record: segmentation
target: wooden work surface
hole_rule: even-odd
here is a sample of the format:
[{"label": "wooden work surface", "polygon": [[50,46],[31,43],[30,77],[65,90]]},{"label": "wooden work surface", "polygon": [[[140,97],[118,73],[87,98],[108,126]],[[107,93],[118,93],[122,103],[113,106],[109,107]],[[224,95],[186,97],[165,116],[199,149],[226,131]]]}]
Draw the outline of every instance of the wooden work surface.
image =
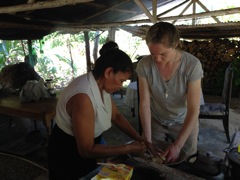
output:
[{"label": "wooden work surface", "polygon": [[46,128],[48,134],[52,133],[51,132],[51,123],[55,115],[56,110],[56,106],[58,98],[58,96],[48,99],[41,99],[40,101],[34,102],[21,103],[20,100],[19,96],[15,95],[9,95],[11,96],[1,97],[0,100],[0,114],[3,114],[13,116],[23,117],[32,118],[35,120],[42,120],[44,125]]}]

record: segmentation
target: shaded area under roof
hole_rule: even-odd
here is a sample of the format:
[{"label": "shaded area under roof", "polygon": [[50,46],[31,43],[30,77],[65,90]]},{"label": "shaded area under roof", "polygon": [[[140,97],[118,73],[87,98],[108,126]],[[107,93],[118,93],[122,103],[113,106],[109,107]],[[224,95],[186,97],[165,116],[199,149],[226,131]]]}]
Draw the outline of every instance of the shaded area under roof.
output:
[{"label": "shaded area under roof", "polygon": [[[187,25],[183,25],[177,26],[180,32],[181,38],[188,39],[206,39],[221,38],[240,37],[240,22],[228,22],[230,23],[211,24],[190,26]],[[124,26],[120,28],[130,33],[134,36],[138,36],[143,38],[144,39],[146,33],[149,27],[148,25],[144,25],[142,26]]]},{"label": "shaded area under roof", "polygon": [[[98,30],[103,31],[113,28],[121,28],[137,36],[143,37],[148,26],[129,26],[129,21],[138,21],[136,24],[140,21],[144,21],[146,23],[151,23],[148,17],[144,14],[143,10],[135,1],[141,2],[149,12],[153,9],[153,0],[32,0],[31,4],[29,0],[0,0],[0,39],[8,40],[27,39],[40,39],[46,35],[56,31],[60,31],[63,33],[78,33],[84,31],[94,31]],[[232,22],[230,23],[218,23],[209,25],[183,26],[178,26],[179,29],[183,38],[196,39],[202,39],[220,37],[240,37],[240,27],[239,22]],[[177,3],[181,4],[186,3],[186,4],[196,2],[192,0],[157,0],[156,8]],[[206,12],[205,16],[216,16],[220,14],[229,14],[230,10],[226,10],[221,12]],[[240,8],[234,8],[235,13],[240,12]],[[196,18],[196,15],[188,15],[188,18]],[[177,20],[180,16],[180,15],[171,20]],[[166,17],[161,20],[166,22]]]},{"label": "shaded area under roof", "polygon": [[[36,8],[32,10],[24,10],[22,9],[32,8],[28,2],[28,0],[0,0],[0,8],[2,8],[2,13],[0,13],[0,39],[38,39],[43,36],[56,31],[68,32],[72,32],[76,33],[85,30],[89,31],[96,28],[91,28],[91,24],[101,24],[116,23],[116,26],[123,22],[141,14],[144,14],[140,7],[132,0],[97,0],[80,3],[80,0],[76,3],[57,7],[52,7],[59,3],[64,1],[60,0],[55,0],[53,4],[48,0],[36,0],[34,1]],[[152,0],[141,0],[148,10],[151,10],[152,6]],[[158,0],[158,6],[175,1],[177,0]],[[9,13],[3,14],[4,10],[9,8]],[[104,25],[102,29],[110,28],[111,26]],[[48,6],[48,8],[43,8],[40,6]],[[71,0],[65,0],[67,1],[71,2]],[[14,14],[10,12],[15,11]],[[36,4],[42,2],[42,4]]]}]

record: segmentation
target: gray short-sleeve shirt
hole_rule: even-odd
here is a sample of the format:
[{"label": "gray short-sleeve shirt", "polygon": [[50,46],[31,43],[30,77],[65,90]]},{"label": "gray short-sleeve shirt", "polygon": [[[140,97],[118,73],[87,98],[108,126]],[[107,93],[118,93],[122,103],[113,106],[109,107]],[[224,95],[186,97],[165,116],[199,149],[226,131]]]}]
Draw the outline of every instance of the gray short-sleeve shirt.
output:
[{"label": "gray short-sleeve shirt", "polygon": [[[187,88],[188,82],[194,81],[199,79],[203,77],[203,73],[202,66],[199,60],[194,56],[186,52],[182,51],[182,55],[180,64],[176,72],[168,82],[163,81],[160,75],[155,61],[150,56],[146,56],[140,60],[137,66],[136,71],[139,77],[145,77],[148,83],[150,92],[151,112],[152,119],[154,119],[160,123],[164,125],[172,125],[178,123],[183,123],[187,112],[187,106],[186,102]],[[168,96],[166,99],[166,93],[167,92]]]}]

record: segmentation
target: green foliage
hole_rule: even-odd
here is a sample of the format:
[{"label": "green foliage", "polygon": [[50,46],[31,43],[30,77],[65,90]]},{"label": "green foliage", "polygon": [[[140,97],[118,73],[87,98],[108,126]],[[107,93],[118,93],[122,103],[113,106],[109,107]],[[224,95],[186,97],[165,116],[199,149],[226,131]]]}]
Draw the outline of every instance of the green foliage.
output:
[{"label": "green foliage", "polygon": [[[52,57],[48,57],[43,55],[42,57],[38,58],[38,62],[35,68],[36,70],[39,74],[44,80],[49,79],[53,79],[56,86],[61,87],[61,83],[64,81],[68,81],[73,78],[72,69],[70,64],[70,60],[64,57],[54,54],[56,55],[52,55]],[[74,65],[73,69],[76,70],[76,68]],[[66,68],[66,64],[67,64],[69,68]]]},{"label": "green foliage", "polygon": [[0,71],[6,64],[6,55],[2,52],[0,52]]},{"label": "green foliage", "polygon": [[[37,56],[37,64],[33,67],[39,75],[45,80],[49,78],[53,78],[56,85],[61,87],[62,85],[67,83],[74,78],[82,73],[84,73],[87,71],[85,65],[86,61],[85,56],[85,43],[84,36],[83,32],[78,34],[70,35],[72,34],[60,34],[60,32],[56,32],[46,36],[41,40],[32,40],[32,48]],[[20,41],[16,40],[14,41],[8,41],[4,42],[6,47],[6,52],[0,52],[0,68],[8,64],[13,64],[19,62],[23,62],[26,54],[28,56],[28,44],[27,40]],[[123,41],[125,42],[119,41],[120,48],[132,57],[135,56],[135,52],[138,48],[139,40],[136,40],[129,42],[125,40]],[[98,37],[99,48],[106,42],[107,37],[107,33],[102,31],[98,33],[94,32],[89,32],[90,46],[91,50],[97,35]],[[131,48],[127,48],[128,45]]]},{"label": "green foliage", "polygon": [[24,50],[22,46],[21,41],[17,40],[13,41],[2,41],[1,46],[2,46],[0,54],[0,69],[6,65],[10,64],[14,64],[23,61],[24,57]]},{"label": "green foliage", "polygon": [[38,62],[35,68],[43,79],[47,79],[51,77],[54,78],[55,75],[57,70],[56,69],[52,60],[45,56],[44,56],[40,58],[38,58]]},{"label": "green foliage", "polygon": [[61,56],[57,54],[54,55],[57,57],[58,57],[58,59],[62,61],[63,62],[64,62],[70,66],[68,67],[71,67],[73,69],[74,73],[77,69],[75,65],[72,66],[71,59]]}]

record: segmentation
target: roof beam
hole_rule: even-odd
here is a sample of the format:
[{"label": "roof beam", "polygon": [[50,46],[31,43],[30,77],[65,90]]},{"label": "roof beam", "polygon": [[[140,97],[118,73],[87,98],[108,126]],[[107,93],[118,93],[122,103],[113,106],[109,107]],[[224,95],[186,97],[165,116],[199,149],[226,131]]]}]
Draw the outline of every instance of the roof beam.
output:
[{"label": "roof beam", "polygon": [[117,8],[123,4],[124,4],[128,1],[124,1],[122,2],[117,4],[109,8],[104,9],[104,10],[94,14],[92,16],[88,16],[90,17],[84,19],[84,21],[91,19],[100,15],[108,11],[112,11],[110,10],[114,11],[118,11],[120,10],[115,8]]},{"label": "roof beam", "polygon": [[19,12],[30,11],[40,9],[54,8],[63,6],[68,5],[74,5],[80,3],[84,3],[94,1],[92,0],[54,0],[50,1],[42,1],[25,4],[21,5],[0,7],[0,12],[1,14],[6,13],[14,13]]},{"label": "roof beam", "polygon": [[[76,23],[72,24],[68,23],[58,23],[54,25],[54,26],[50,24],[36,25],[33,24],[29,25],[17,23],[3,22],[0,21],[0,24],[1,28],[6,28],[4,29],[13,28],[19,29],[17,28],[30,29],[32,28],[35,29],[49,30],[53,31],[66,31],[68,30],[74,32],[74,30],[76,30],[75,32],[80,31],[84,29],[96,30],[97,29],[105,29],[113,27],[118,27],[127,25],[131,24],[150,23],[152,22],[148,19],[141,19],[143,20],[128,21],[124,21],[120,22],[95,24],[85,25],[81,25]],[[208,17],[212,15],[217,16],[225,15],[234,14],[240,13],[240,7],[238,8],[228,9],[215,11],[209,12],[198,13],[193,15],[193,14],[178,16],[165,17],[163,18],[158,18],[159,21],[167,21],[183,19],[191,18]],[[218,25],[222,23],[220,23],[216,23],[217,26]],[[211,24],[211,26],[214,26],[215,24]]]},{"label": "roof beam", "polygon": [[[204,17],[215,16],[227,15],[234,14],[239,14],[240,12],[240,7],[236,8],[228,9],[214,11],[208,12],[198,13],[194,14],[182,15],[173,16],[158,18],[158,21],[172,21],[182,19],[187,19]],[[86,27],[95,28],[103,28],[117,26],[117,27],[120,26],[131,24],[149,23],[151,23],[152,22],[148,19],[141,19],[143,20],[125,21],[111,23],[99,24],[84,25],[80,25],[77,27],[88,28]],[[59,23],[59,27],[60,26],[64,25],[64,23]],[[67,24],[70,26],[72,25]]]},{"label": "roof beam", "polygon": [[188,1],[189,3],[189,0],[185,0],[185,1],[177,5],[172,8],[169,9],[158,15],[156,16],[159,17],[160,17],[166,14],[179,7],[187,3]]},{"label": "roof beam", "polygon": [[156,20],[157,18],[157,0],[152,0],[152,15]]},{"label": "roof beam", "polygon": [[[202,4],[199,0],[197,0],[197,2],[206,12],[210,12],[207,8],[207,7]],[[219,18],[218,20],[215,16],[210,16],[218,23],[222,22],[220,20],[219,22]]]},{"label": "roof beam", "polygon": [[[193,14],[196,14],[196,0],[192,0],[193,4],[192,2],[193,8],[192,6],[193,9],[192,10]],[[192,25],[195,25],[196,21],[196,18],[192,18]]]},{"label": "roof beam", "polygon": [[[37,25],[33,25],[14,23],[4,23],[0,22],[0,25],[2,29],[6,29],[7,30],[10,28],[14,29],[15,28],[19,30],[40,30],[45,31],[49,33],[57,31],[65,32],[66,33],[77,33],[83,31],[90,31],[90,30],[94,31],[98,30],[100,31],[104,31],[108,30],[115,25],[115,27],[120,27],[116,24],[111,24],[98,26],[94,25],[85,26],[77,25],[68,25],[56,26],[54,27],[50,25],[46,25],[46,24],[41,26]],[[202,28],[203,27],[209,27],[228,26],[239,26],[240,23],[238,22],[232,22],[228,23],[221,23],[202,25],[198,25],[194,26],[199,28],[198,29]],[[186,26],[182,25],[177,27],[182,27],[186,30],[191,29],[194,27],[192,26]],[[121,25],[124,26],[124,24]]]},{"label": "roof beam", "polygon": [[[192,4],[192,0],[191,2],[187,4],[187,5],[182,11],[179,15],[179,16],[183,15],[183,14]],[[175,19],[173,22],[174,25],[175,23],[178,19]],[[187,2],[189,1],[186,1],[183,3]]]},{"label": "roof beam", "polygon": [[[151,22],[156,23],[157,21],[157,17],[152,15],[146,7],[141,0],[134,0],[134,1],[142,10],[151,21]],[[153,4],[154,6],[156,2],[157,4],[156,0],[153,0]],[[151,7],[153,8],[157,8],[156,5],[155,7]]]},{"label": "roof beam", "polygon": [[160,18],[158,19],[162,21],[167,21],[183,19],[200,18],[212,16],[219,16],[233,14],[239,14],[240,12],[240,7],[235,8],[229,9],[228,9],[212,11],[210,12],[211,11],[200,13],[184,15],[172,16]]}]

